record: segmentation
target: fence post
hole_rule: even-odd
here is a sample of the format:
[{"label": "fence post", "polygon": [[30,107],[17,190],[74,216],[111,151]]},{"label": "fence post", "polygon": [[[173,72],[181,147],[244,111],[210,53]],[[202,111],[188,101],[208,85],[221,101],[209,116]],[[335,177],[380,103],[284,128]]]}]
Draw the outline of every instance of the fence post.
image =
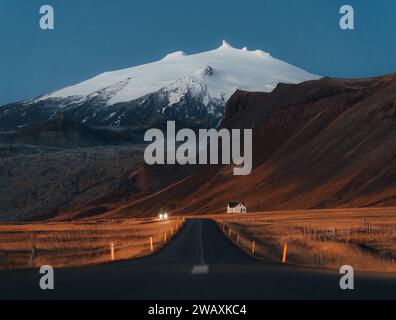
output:
[{"label": "fence post", "polygon": [[114,244],[112,241],[110,244],[111,259],[113,261],[115,260],[114,245]]},{"label": "fence post", "polygon": [[153,243],[153,239],[154,238],[150,237],[150,248],[152,253],[154,250]]},{"label": "fence post", "polygon": [[254,256],[255,253],[255,247],[256,243],[254,239],[252,242],[252,244],[251,251]]},{"label": "fence post", "polygon": [[36,241],[37,240],[33,239],[31,241],[31,251],[29,257],[29,263],[30,265],[34,265],[34,263],[37,251],[36,245]]},{"label": "fence post", "polygon": [[283,250],[282,263],[284,264],[286,263],[287,255],[287,245],[285,242]]},{"label": "fence post", "polygon": [[36,244],[36,240],[34,239],[32,240],[31,241],[31,253],[34,257],[35,256],[37,251]]}]

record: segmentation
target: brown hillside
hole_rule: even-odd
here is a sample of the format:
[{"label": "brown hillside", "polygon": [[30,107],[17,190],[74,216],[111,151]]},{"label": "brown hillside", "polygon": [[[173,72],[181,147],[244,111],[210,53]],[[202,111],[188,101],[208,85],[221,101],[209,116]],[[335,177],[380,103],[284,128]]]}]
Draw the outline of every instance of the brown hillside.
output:
[{"label": "brown hillside", "polygon": [[392,206],[396,204],[396,74],[383,77],[368,79],[346,80],[325,78],[296,85],[281,84],[271,93],[249,93],[238,90],[228,102],[226,116],[222,126],[230,128],[254,128],[253,169],[251,175],[239,177],[232,175],[232,166],[183,166],[144,167],[132,173],[129,178],[139,182],[138,192],[131,193],[126,201],[114,205],[110,215],[152,215],[162,208],[168,208],[175,213],[204,213],[223,212],[229,200],[243,200],[251,211],[340,207]]}]

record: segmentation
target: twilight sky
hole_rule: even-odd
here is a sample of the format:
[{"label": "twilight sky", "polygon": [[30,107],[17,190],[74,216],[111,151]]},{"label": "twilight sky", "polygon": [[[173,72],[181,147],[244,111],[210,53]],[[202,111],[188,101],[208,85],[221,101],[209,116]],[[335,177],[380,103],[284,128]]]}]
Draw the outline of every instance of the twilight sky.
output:
[{"label": "twilight sky", "polygon": [[[182,50],[188,54],[215,49],[224,38],[235,47],[265,50],[273,56],[313,73],[334,77],[360,77],[380,75],[396,71],[396,1],[392,0],[321,0],[152,0],[28,0],[0,0],[0,105],[37,96],[87,79],[99,73],[137,65],[158,60],[170,52]],[[339,27],[339,8],[344,4],[351,4],[355,10],[355,31],[342,31]],[[42,31],[39,27],[39,8],[45,4],[53,5],[55,12],[55,31]]]}]

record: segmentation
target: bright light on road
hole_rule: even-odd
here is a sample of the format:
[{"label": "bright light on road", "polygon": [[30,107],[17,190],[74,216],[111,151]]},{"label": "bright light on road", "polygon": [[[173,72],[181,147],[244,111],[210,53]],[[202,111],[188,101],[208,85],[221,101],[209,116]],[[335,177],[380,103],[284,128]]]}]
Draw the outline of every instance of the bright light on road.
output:
[{"label": "bright light on road", "polygon": [[165,220],[168,219],[168,214],[166,213],[160,213],[159,216],[160,221],[161,220]]}]

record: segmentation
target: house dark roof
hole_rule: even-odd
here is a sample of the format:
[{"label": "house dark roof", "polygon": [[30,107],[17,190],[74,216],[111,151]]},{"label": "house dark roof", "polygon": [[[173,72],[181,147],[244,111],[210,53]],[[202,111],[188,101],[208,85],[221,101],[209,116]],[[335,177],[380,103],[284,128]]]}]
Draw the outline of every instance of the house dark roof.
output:
[{"label": "house dark roof", "polygon": [[240,204],[245,205],[244,202],[229,202],[228,205],[230,208],[233,208],[239,205]]}]

